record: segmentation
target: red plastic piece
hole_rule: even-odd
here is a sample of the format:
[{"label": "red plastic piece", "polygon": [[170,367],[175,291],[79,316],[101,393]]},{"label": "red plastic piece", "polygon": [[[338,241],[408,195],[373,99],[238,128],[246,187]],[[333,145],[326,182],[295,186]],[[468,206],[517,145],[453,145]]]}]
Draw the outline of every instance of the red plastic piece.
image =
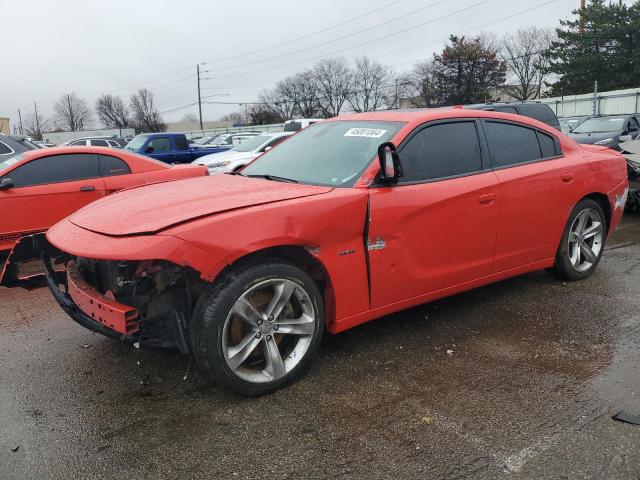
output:
[{"label": "red plastic piece", "polygon": [[71,297],[79,309],[94,320],[122,334],[129,335],[136,333],[139,329],[139,325],[137,320],[139,315],[135,308],[122,304],[103,295],[85,282],[78,273],[74,265],[70,262],[68,269],[68,292]]}]

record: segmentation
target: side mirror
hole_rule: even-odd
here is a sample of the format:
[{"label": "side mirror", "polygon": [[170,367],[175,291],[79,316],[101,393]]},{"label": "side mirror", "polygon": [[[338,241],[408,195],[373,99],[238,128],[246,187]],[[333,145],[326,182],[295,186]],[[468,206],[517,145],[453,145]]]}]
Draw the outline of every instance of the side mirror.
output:
[{"label": "side mirror", "polygon": [[144,151],[146,152],[144,153],[153,153],[154,149],[152,146],[147,146]]},{"label": "side mirror", "polygon": [[402,169],[396,147],[393,143],[389,142],[381,144],[378,148],[378,156],[380,164],[380,170],[381,178],[394,183],[402,176]]},{"label": "side mirror", "polygon": [[14,183],[12,179],[8,177],[4,177],[0,182],[0,190],[2,190],[9,189],[14,187]]}]

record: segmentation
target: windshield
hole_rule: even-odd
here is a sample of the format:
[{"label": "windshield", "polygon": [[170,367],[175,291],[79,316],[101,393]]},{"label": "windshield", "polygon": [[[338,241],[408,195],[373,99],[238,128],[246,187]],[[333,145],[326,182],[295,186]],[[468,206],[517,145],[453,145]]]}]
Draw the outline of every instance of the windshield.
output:
[{"label": "windshield", "polygon": [[583,121],[583,118],[572,118],[568,119],[559,119],[559,122],[561,126],[562,131],[565,132],[571,131],[573,129]]},{"label": "windshield", "polygon": [[139,135],[135,137],[124,147],[128,150],[137,150],[141,148],[144,144],[146,141],[148,137],[148,135]]},{"label": "windshield", "polygon": [[244,140],[239,144],[230,149],[232,151],[243,152],[247,152],[252,151],[256,149],[269,140],[273,138],[273,137],[266,135],[261,135],[253,137],[249,137]]},{"label": "windshield", "polygon": [[193,144],[199,145],[203,145],[209,142],[213,137],[209,136],[204,136],[194,141]]},{"label": "windshield", "polygon": [[399,122],[359,121],[334,121],[332,122],[322,122],[302,130],[274,149],[267,152],[245,168],[241,174],[248,176],[261,176],[266,175],[294,180],[301,183],[343,187],[352,186],[377,154],[377,149],[380,144],[389,141],[405,123]]},{"label": "windshield", "polygon": [[16,163],[24,158],[27,152],[23,152],[25,153],[18,154],[2,160],[0,160],[0,173],[5,170],[12,166]]},{"label": "windshield", "polygon": [[625,117],[602,117],[600,118],[591,118],[576,127],[573,131],[573,133],[601,133],[622,131],[625,120]]}]

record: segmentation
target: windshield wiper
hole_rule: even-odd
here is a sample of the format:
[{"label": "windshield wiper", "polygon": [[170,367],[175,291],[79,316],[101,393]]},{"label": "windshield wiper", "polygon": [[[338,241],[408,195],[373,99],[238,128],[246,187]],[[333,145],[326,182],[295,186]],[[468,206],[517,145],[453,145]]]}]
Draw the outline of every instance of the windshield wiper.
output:
[{"label": "windshield wiper", "polygon": [[300,183],[296,180],[279,176],[267,174],[256,174],[252,175],[246,175],[247,177],[254,178],[262,178],[273,181],[277,181],[291,183]]}]

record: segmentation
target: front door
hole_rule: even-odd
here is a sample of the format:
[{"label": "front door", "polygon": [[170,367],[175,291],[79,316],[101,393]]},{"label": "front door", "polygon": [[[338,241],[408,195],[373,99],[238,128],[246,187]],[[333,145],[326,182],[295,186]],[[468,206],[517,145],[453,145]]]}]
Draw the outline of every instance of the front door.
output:
[{"label": "front door", "polygon": [[104,182],[100,177],[98,155],[92,154],[65,154],[39,158],[20,166],[5,174],[2,178],[9,177],[13,182],[15,187],[0,191],[0,248],[10,248],[17,239],[27,234],[45,230],[85,205],[105,195]]},{"label": "front door", "polygon": [[371,288],[371,308],[379,307],[484,277],[491,274],[498,221],[498,181],[494,173],[485,168],[488,163],[486,149],[478,134],[478,123],[474,120],[458,120],[428,124],[413,132],[398,150],[404,174],[397,185],[370,188],[370,211],[368,233],[368,246]]}]

